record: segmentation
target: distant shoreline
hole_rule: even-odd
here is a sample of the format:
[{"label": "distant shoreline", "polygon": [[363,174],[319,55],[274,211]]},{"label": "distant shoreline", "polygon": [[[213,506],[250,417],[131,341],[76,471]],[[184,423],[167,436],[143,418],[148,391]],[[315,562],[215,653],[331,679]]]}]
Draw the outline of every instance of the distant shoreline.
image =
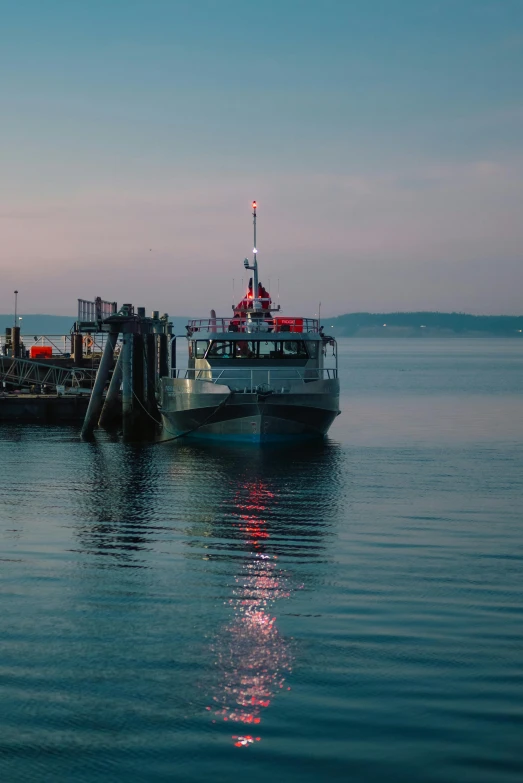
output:
[{"label": "distant shoreline", "polygon": [[523,338],[523,316],[475,315],[460,313],[418,312],[375,313],[351,313],[333,318],[321,319],[327,333],[331,332],[337,336],[360,338],[364,337],[395,338],[407,337],[424,339],[431,338],[457,338],[500,337]]},{"label": "distant shoreline", "polygon": [[[523,338],[523,316],[481,316],[459,313],[417,312],[377,313],[351,313],[335,317],[320,319],[326,333],[337,337],[366,338],[403,338],[430,339]],[[22,335],[63,335],[69,333],[75,321],[75,316],[60,316],[45,314],[23,314],[18,321]],[[171,316],[175,334],[184,335],[188,318],[184,316]],[[2,333],[8,328],[13,327],[14,318],[13,314],[0,314],[0,329]]]},{"label": "distant shoreline", "polygon": [[334,330],[329,330],[337,337],[341,337],[353,339],[402,339],[404,338],[422,340],[439,339],[448,339],[452,340],[461,339],[476,339],[480,338],[489,339],[523,339],[523,333],[485,332],[487,331],[465,331],[457,333],[446,330],[428,329],[422,332],[409,329],[393,328],[382,328],[381,330],[375,329],[363,329],[355,333],[349,334],[343,334]]}]

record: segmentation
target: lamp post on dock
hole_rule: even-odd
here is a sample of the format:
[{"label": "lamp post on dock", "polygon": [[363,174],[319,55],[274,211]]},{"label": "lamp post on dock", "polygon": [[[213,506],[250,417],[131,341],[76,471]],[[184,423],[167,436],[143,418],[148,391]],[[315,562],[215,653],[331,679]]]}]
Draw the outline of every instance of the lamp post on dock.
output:
[{"label": "lamp post on dock", "polygon": [[14,290],[15,300],[14,325],[11,329],[11,344],[12,356],[17,359],[20,355],[20,327],[19,322],[17,316],[17,306],[18,290]]}]

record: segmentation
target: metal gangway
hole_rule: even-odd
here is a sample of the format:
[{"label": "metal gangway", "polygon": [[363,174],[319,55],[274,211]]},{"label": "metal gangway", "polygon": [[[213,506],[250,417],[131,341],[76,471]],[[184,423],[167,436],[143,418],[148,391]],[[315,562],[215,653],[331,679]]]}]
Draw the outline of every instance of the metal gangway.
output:
[{"label": "metal gangway", "polygon": [[64,368],[28,359],[0,356],[0,381],[16,388],[47,387],[47,389],[57,391],[58,386],[76,390],[91,388],[96,375],[96,370],[85,368]]}]

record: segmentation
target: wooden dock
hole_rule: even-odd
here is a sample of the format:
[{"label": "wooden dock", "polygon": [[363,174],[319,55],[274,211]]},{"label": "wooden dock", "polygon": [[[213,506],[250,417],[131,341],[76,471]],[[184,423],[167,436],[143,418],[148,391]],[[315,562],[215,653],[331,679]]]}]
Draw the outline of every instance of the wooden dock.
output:
[{"label": "wooden dock", "polygon": [[85,417],[89,402],[89,395],[60,395],[14,394],[0,394],[0,423],[10,422],[52,424],[81,424]]},{"label": "wooden dock", "polygon": [[169,375],[174,367],[176,341],[168,315],[154,311],[148,318],[143,307],[134,308],[132,304],[124,304],[118,309],[116,304],[98,298],[94,301],[78,300],[78,317],[69,336],[63,335],[64,350],[57,350],[57,340],[51,341],[51,348],[44,347],[42,338],[34,337],[35,344],[28,348],[18,326],[6,329],[5,343],[0,349],[0,390],[0,422],[67,423],[82,423],[81,436],[89,439],[97,427],[111,428],[121,426],[125,440],[133,440],[153,437],[160,424],[156,395],[159,379]]}]

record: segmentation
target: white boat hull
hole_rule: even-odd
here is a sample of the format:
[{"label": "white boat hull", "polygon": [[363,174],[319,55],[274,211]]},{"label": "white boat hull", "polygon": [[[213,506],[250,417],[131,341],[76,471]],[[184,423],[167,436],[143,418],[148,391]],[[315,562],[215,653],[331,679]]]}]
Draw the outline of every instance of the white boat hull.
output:
[{"label": "white boat hull", "polygon": [[282,393],[268,391],[248,393],[233,391],[227,386],[204,381],[173,379],[162,379],[161,412],[164,438],[181,437],[201,438],[249,442],[275,442],[324,437],[339,411],[339,388],[337,380],[314,381]]}]

